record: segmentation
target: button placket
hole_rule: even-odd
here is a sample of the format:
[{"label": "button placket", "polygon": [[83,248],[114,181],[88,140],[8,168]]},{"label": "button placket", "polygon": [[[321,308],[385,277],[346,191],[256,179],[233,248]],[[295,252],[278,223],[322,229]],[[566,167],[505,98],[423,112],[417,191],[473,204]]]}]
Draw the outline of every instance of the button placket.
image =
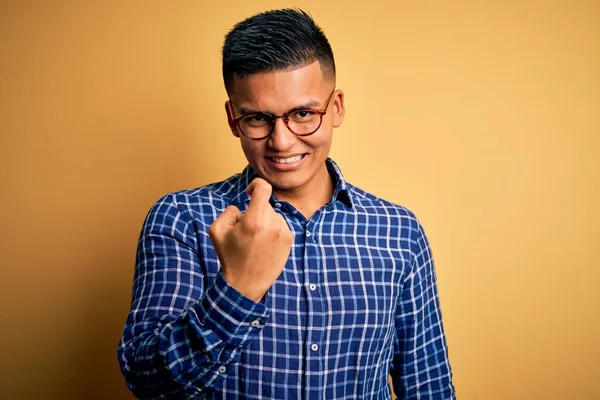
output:
[{"label": "button placket", "polygon": [[[321,220],[321,211],[317,211],[312,217],[304,226],[303,239],[305,247],[304,260],[305,281],[304,282],[304,292],[307,298],[307,310],[309,313],[307,324],[309,332],[306,337],[305,348],[307,352],[306,377],[306,381],[310,387],[314,387],[322,383],[322,374],[324,366],[323,356],[321,346],[323,342],[323,334],[326,323],[326,319],[324,313],[324,301],[321,297],[321,293],[317,289],[317,285],[321,280],[322,267],[314,260],[321,260],[321,250],[317,239],[318,225]],[[307,392],[310,397],[310,390]]]}]

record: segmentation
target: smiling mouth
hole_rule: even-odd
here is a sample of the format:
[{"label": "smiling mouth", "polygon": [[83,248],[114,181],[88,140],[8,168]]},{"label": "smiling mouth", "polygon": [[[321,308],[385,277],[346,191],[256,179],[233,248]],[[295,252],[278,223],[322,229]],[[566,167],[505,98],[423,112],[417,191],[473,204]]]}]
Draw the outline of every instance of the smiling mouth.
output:
[{"label": "smiling mouth", "polygon": [[300,161],[302,159],[307,155],[305,154],[300,154],[295,156],[286,158],[272,157],[266,157],[270,160],[276,163],[281,164],[288,164]]}]

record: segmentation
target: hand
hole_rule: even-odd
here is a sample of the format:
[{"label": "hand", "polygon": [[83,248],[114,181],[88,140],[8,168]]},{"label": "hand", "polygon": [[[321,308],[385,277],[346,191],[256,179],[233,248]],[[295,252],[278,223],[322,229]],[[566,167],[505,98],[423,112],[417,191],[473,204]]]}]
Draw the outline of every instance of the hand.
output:
[{"label": "hand", "polygon": [[271,184],[260,178],[256,178],[251,182],[246,191],[251,198],[247,211],[242,214],[236,206],[228,206],[209,228],[208,233],[219,259],[223,276],[227,282],[245,296],[259,302],[281,273],[289,256],[293,239],[293,235],[283,217],[275,212],[269,202],[272,191]]}]

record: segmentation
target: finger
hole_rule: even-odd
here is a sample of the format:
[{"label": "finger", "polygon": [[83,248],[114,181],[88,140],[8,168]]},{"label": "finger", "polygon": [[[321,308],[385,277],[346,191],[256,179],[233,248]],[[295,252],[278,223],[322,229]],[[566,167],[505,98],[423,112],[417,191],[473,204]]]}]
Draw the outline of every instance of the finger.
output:
[{"label": "finger", "polygon": [[220,223],[226,224],[231,226],[235,226],[240,220],[242,216],[241,211],[237,207],[233,205],[229,205],[224,211],[217,219],[222,222]]},{"label": "finger", "polygon": [[208,232],[210,237],[219,237],[225,232],[230,229],[234,226],[241,220],[242,214],[238,208],[230,204],[223,212],[213,223],[210,227]]},{"label": "finger", "polygon": [[263,179],[259,178],[255,178],[248,187],[246,191],[251,198],[246,214],[247,215],[257,214],[267,206],[269,205],[269,200],[272,193],[272,186],[268,182]]}]

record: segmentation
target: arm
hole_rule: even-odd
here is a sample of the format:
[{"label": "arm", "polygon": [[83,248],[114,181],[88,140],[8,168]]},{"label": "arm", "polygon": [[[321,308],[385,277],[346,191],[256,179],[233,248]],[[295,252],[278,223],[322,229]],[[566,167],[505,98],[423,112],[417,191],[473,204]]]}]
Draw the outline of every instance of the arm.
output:
[{"label": "arm", "polygon": [[[132,305],[118,350],[119,362],[129,388],[140,399],[185,399],[194,398],[221,386],[232,363],[239,361],[241,350],[257,335],[268,319],[268,311],[264,305],[248,299],[227,283],[220,272],[209,281],[199,262],[197,237],[187,216],[179,210],[173,196],[167,195],[154,205],[145,220],[139,242],[134,280]],[[257,326],[250,325],[254,321],[259,321]]]},{"label": "arm", "polygon": [[442,321],[433,260],[429,244],[420,224],[417,221],[411,238],[413,259],[404,282],[397,309],[396,320],[397,337],[394,348],[394,357],[391,373],[394,390],[399,399],[433,399],[448,400],[457,398],[452,382],[452,375]]}]

